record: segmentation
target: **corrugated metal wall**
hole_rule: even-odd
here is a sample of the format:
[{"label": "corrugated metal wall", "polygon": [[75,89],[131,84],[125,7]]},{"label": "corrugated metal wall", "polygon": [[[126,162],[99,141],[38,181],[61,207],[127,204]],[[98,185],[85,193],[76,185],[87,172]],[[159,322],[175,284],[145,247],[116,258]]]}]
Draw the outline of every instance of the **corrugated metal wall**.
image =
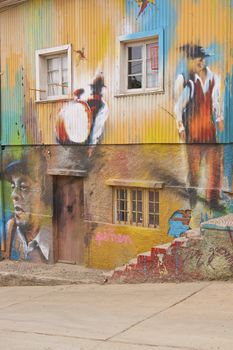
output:
[{"label": "corrugated metal wall", "polygon": [[[180,54],[179,47],[188,43],[201,45],[215,53],[208,61],[212,71],[221,77],[221,102],[225,119],[224,132],[219,132],[219,141],[224,142],[233,142],[232,94],[232,32],[231,28],[232,4],[231,0],[152,0],[138,17],[141,1],[131,0],[31,0],[26,3],[8,10],[0,14],[1,56],[1,68],[4,73],[1,77],[2,119],[2,144],[56,144],[55,122],[60,108],[64,108],[65,102],[35,103],[35,49],[58,46],[70,43],[75,51],[83,48],[87,59],[79,60],[77,54],[73,50],[73,89],[83,88],[87,90],[97,72],[103,72],[106,86],[104,98],[109,108],[109,116],[106,123],[102,143],[110,144],[133,143],[180,143],[174,112],[174,83],[177,75],[184,70],[184,60]],[[120,51],[119,36],[139,32],[144,32],[163,28],[164,34],[164,92],[137,96],[118,96]]]}]

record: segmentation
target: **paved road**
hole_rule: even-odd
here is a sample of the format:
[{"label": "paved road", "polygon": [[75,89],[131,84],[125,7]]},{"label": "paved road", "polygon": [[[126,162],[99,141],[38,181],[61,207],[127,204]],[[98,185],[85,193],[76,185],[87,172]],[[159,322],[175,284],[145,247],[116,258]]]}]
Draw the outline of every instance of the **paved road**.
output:
[{"label": "paved road", "polygon": [[211,350],[233,350],[233,283],[225,282],[197,283],[125,285],[84,285],[41,287],[0,287],[0,350],[126,350]]}]

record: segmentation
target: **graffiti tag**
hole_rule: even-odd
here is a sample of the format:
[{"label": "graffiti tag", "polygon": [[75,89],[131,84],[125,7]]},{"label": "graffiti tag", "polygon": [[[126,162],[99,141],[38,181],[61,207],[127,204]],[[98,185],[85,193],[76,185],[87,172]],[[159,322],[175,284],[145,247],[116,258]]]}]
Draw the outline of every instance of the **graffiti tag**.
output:
[{"label": "graffiti tag", "polygon": [[229,264],[231,269],[233,269],[233,255],[224,247],[218,247],[214,248],[210,248],[209,251],[211,254],[208,258],[207,262],[207,266],[209,266],[213,269],[215,269],[211,264],[213,260],[217,257],[224,257],[225,259]]},{"label": "graffiti tag", "polygon": [[102,242],[111,242],[119,244],[132,244],[132,238],[127,235],[120,234],[116,234],[111,232],[97,232],[97,234],[95,236],[95,240],[99,246]]},{"label": "graffiti tag", "polygon": [[219,257],[223,257],[229,264],[230,267],[233,271],[233,254],[232,254],[224,247],[213,247],[209,248],[209,253],[206,260],[202,251],[197,249],[193,251],[188,255],[184,258],[183,263],[188,260],[193,260],[193,258],[196,262],[196,266],[199,268],[204,265],[205,266],[209,267],[215,270],[215,267],[211,264],[213,263],[215,258]]}]

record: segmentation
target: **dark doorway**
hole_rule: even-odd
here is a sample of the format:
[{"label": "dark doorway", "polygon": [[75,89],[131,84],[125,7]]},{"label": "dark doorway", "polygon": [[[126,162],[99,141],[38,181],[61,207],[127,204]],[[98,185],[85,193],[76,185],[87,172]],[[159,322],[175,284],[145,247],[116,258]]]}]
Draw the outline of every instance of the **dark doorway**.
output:
[{"label": "dark doorway", "polygon": [[63,176],[56,176],[54,183],[54,210],[55,246],[55,254],[58,258],[55,260],[66,263],[81,264],[84,262],[84,223],[83,225],[84,207],[83,182],[83,177]]}]

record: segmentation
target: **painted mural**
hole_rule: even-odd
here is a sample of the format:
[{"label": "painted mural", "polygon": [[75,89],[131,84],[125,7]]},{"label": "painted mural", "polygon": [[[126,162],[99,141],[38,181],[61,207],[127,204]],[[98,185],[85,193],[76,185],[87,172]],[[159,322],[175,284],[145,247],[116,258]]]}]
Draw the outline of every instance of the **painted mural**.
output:
[{"label": "painted mural", "polygon": [[[111,0],[106,7],[105,1],[85,0],[85,7],[78,1],[34,0],[0,13],[1,59],[1,140],[2,144],[1,213],[1,255],[17,260],[22,259],[46,263],[58,261],[60,250],[75,246],[66,236],[62,242],[62,227],[68,229],[64,222],[55,223],[55,209],[74,225],[82,227],[82,233],[74,229],[81,255],[76,259],[94,267],[109,268],[122,265],[142,252],[163,244],[173,244],[175,239],[187,238],[187,231],[200,228],[201,223],[213,218],[233,213],[233,120],[232,116],[233,78],[230,31],[232,4],[231,0]],[[53,48],[68,44],[71,48],[71,84],[69,93],[38,100],[37,93],[47,91],[39,87],[35,59],[36,50]],[[68,91],[68,70],[66,58],[50,54],[43,60],[43,68],[49,74],[38,78],[43,84],[47,79],[52,90]],[[214,261],[225,258],[229,249],[216,239],[213,244],[206,241],[188,259],[184,253],[181,260],[198,261],[192,271],[200,267],[198,258],[202,256],[203,268],[214,266]],[[158,250],[156,265],[160,275],[168,274],[170,255]],[[61,208],[56,208],[56,186],[62,186]],[[134,189],[143,194],[143,200],[130,199]],[[116,182],[126,197],[116,200]],[[159,201],[147,200],[153,191],[159,192]],[[158,224],[151,224],[153,215],[159,216]],[[19,30],[16,36],[12,26],[12,20]],[[176,257],[173,262],[176,270],[180,260]],[[124,220],[117,220],[120,211]],[[76,185],[80,187],[78,192],[73,191]],[[126,85],[136,79],[137,84]],[[154,40],[142,43],[152,36]]]},{"label": "painted mural", "polygon": [[216,143],[216,128],[223,132],[223,118],[222,109],[220,105],[220,78],[210,70],[210,69],[206,64],[206,58],[211,55],[202,46],[196,45],[186,44],[179,49],[183,52],[187,61],[188,73],[186,78],[184,74],[185,73],[179,74],[175,82],[175,95],[177,100],[174,109],[177,120],[178,130],[182,141],[196,143],[201,142],[208,143]]},{"label": "painted mural", "polygon": [[177,238],[183,235],[181,234],[187,233],[185,232],[191,229],[191,228],[189,225],[191,218],[191,210],[187,209],[183,210],[178,210],[174,213],[172,215],[168,222],[169,226],[168,234],[173,237],[176,238]]},{"label": "painted mural", "polygon": [[138,4],[138,5],[140,8],[140,10],[138,14],[137,19],[140,15],[144,14],[143,13],[146,9],[149,4],[155,4],[155,0],[135,0]]},{"label": "painted mural", "polygon": [[108,117],[108,110],[107,103],[103,100],[102,93],[103,88],[105,87],[103,75],[99,74],[90,85],[91,91],[91,96],[86,99],[87,100],[81,98],[85,91],[83,88],[77,89],[73,92],[74,97],[74,101],[65,106],[60,110],[56,124],[56,131],[57,139],[60,144],[83,144],[81,143],[95,144],[99,142],[104,130],[104,125]]},{"label": "painted mural", "polygon": [[4,172],[5,181],[10,185],[10,190],[8,191],[10,203],[9,211],[6,215],[7,219],[6,225],[5,256],[15,260],[26,260],[36,262],[53,262],[53,251],[51,233],[51,225],[49,222],[47,214],[48,210],[48,195],[49,191],[47,187],[48,183],[46,183],[44,174],[46,167],[46,161],[42,154],[33,151],[26,152],[18,159],[12,159],[12,155],[6,157],[7,162]]},{"label": "painted mural", "polygon": [[[176,101],[174,109],[176,117],[179,134],[182,141],[188,143],[217,143],[217,130],[222,133],[224,129],[222,108],[220,98],[220,78],[210,70],[206,64],[206,60],[211,54],[203,47],[199,45],[186,44],[179,48],[184,55],[187,61],[187,70],[186,77],[184,73],[179,74],[175,82],[175,95]],[[197,146],[187,150],[187,159],[189,170],[188,179],[191,190],[190,196],[191,196],[192,205],[196,205],[197,197],[197,189],[200,183],[199,179],[201,168],[201,164],[206,170],[206,175],[208,179],[206,197],[209,202],[211,207],[215,207],[218,205],[220,184],[220,176],[219,172],[216,173],[215,168],[220,169],[221,158],[220,153],[215,151],[210,147],[203,153],[200,148]]]}]

